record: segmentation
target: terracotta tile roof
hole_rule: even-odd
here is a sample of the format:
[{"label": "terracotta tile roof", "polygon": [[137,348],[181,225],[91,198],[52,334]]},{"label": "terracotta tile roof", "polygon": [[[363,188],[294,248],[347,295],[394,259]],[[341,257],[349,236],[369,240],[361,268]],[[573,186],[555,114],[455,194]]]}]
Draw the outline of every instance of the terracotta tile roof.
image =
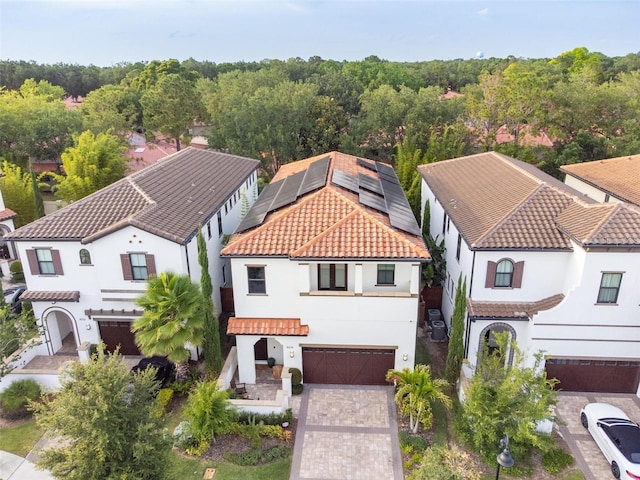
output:
[{"label": "terracotta tile roof", "polygon": [[27,290],[19,297],[23,301],[27,301],[31,302],[38,301],[49,301],[72,302],[78,302],[80,297],[80,291],[41,291]]},{"label": "terracotta tile roof", "polygon": [[635,155],[562,166],[561,170],[568,174],[596,187],[616,197],[633,204],[640,206],[640,154]]},{"label": "terracotta tile roof", "polygon": [[413,235],[391,226],[387,215],[359,203],[358,195],[331,183],[332,169],[338,169],[351,175],[361,173],[372,176],[377,174],[357,165],[356,157],[334,152],[283,166],[272,181],[277,181],[303,170],[315,160],[329,155],[331,159],[329,178],[325,187],[302,196],[294,204],[268,214],[263,223],[254,229],[234,235],[221,254],[231,256],[282,256],[292,258],[369,258],[428,259],[429,255],[421,236]]},{"label": "terracotta tile roof", "polygon": [[240,187],[248,175],[258,167],[259,161],[242,157],[205,150],[186,148],[95,193],[31,223],[6,236],[14,240],[80,240],[87,243],[128,225],[134,226],[177,243],[185,243],[196,233],[198,225],[203,224],[222,206],[232,192]]},{"label": "terracotta tile roof", "polygon": [[471,299],[467,299],[468,314],[470,318],[482,318],[486,319],[493,318],[514,318],[527,319],[535,315],[540,311],[548,310],[560,304],[564,298],[564,294],[559,294],[545,298],[535,302],[522,302],[518,303],[502,302],[475,301]]},{"label": "terracotta tile roof", "polygon": [[231,317],[228,321],[227,334],[244,335],[279,335],[302,336],[307,336],[309,332],[309,325],[301,325],[300,319],[288,318],[243,318]]},{"label": "terracotta tile roof", "polygon": [[640,246],[640,211],[636,208],[621,203],[615,204],[610,203],[594,205],[589,205],[576,202],[570,206],[558,216],[557,222],[560,229],[579,243],[585,246]]},{"label": "terracotta tile roof", "polygon": [[[569,239],[559,231],[554,220],[566,207],[584,196],[580,193],[541,171],[533,166],[494,152],[489,152],[420,166],[419,171],[469,245],[473,249],[571,249]],[[583,198],[585,203],[596,203],[591,199]]]},{"label": "terracotta tile roof", "polygon": [[17,213],[11,210],[12,209],[5,208],[4,210],[0,211],[0,221],[3,221],[12,219],[17,217]]}]

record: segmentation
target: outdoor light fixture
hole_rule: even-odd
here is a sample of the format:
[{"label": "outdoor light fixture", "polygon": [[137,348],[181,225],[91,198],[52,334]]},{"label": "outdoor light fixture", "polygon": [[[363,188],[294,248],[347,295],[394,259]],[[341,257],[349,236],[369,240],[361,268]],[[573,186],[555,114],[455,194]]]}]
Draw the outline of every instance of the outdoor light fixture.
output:
[{"label": "outdoor light fixture", "polygon": [[91,328],[91,324],[87,323],[89,324],[86,324],[86,330],[91,330],[92,326]]},{"label": "outdoor light fixture", "polygon": [[402,357],[403,361],[407,361],[408,359],[408,353],[407,355],[406,353],[402,355]]},{"label": "outdoor light fixture", "polygon": [[289,353],[289,355],[292,359],[295,355],[295,354],[294,350],[290,350]]},{"label": "outdoor light fixture", "polygon": [[509,444],[509,440],[508,435],[505,434],[503,438],[500,441],[500,448],[501,452],[497,456],[497,463],[498,463],[495,480],[499,480],[500,470],[501,466],[504,467],[511,467],[516,463],[510,454]]}]

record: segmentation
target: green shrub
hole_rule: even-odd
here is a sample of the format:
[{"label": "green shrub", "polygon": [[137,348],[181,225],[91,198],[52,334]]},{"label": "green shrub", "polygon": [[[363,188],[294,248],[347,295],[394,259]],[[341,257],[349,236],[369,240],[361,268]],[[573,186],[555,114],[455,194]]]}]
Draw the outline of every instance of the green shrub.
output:
[{"label": "green shrub", "polygon": [[23,282],[24,280],[24,274],[22,264],[20,261],[15,261],[11,263],[9,267],[11,275],[13,281],[18,282]]},{"label": "green shrub", "polygon": [[279,425],[269,425],[263,424],[261,428],[260,434],[268,438],[282,438],[283,427]]},{"label": "green shrub", "polygon": [[251,418],[254,418],[256,422],[260,423],[261,421],[265,425],[281,425],[286,422],[291,424],[293,416],[291,409],[287,409],[284,413],[258,414],[242,411],[237,414],[236,422],[243,424],[249,424]]},{"label": "green shrub", "polygon": [[174,392],[172,389],[164,388],[159,390],[158,394],[155,401],[154,414],[158,417],[162,417],[165,413],[169,404],[173,398]]},{"label": "green shrub", "polygon": [[404,431],[399,431],[399,439],[401,447],[408,446],[412,447],[412,449],[418,452],[424,452],[428,446],[427,442],[423,437],[412,435]]},{"label": "green shrub", "polygon": [[543,468],[548,472],[554,475],[559,473],[574,463],[574,458],[570,454],[559,448],[555,448],[547,452],[543,453],[542,462]]},{"label": "green shrub", "polygon": [[38,383],[31,379],[26,379],[14,382],[3,392],[0,395],[0,415],[6,418],[14,419],[28,416],[30,413],[27,407],[29,402],[37,400],[41,394],[41,389]]},{"label": "green shrub", "polygon": [[300,385],[302,382],[302,372],[297,368],[289,368],[289,371],[291,375],[291,380],[292,386]]},{"label": "green shrub", "polygon": [[272,462],[280,459],[285,458],[289,455],[289,449],[281,445],[279,445],[266,450],[254,449],[246,452],[238,453],[226,453],[224,456],[225,460],[240,466],[254,466]]},{"label": "green shrub", "polygon": [[174,430],[173,435],[173,445],[178,448],[182,450],[186,450],[193,447],[196,443],[191,427],[190,423],[187,421],[181,421]]},{"label": "green shrub", "polygon": [[304,386],[303,384],[300,384],[296,385],[292,385],[292,394],[295,395],[300,395],[303,391]]},{"label": "green shrub", "polygon": [[454,445],[451,447],[433,447],[426,450],[419,465],[418,469],[414,470],[409,478],[413,480],[480,480],[481,476],[480,473],[470,469],[469,466],[472,461],[471,456]]}]

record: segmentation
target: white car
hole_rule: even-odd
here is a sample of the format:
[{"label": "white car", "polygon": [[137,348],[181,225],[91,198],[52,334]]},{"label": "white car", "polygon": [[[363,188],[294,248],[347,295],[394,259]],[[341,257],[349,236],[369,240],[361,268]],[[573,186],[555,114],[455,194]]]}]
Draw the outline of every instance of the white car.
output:
[{"label": "white car", "polygon": [[640,425],[630,420],[628,416],[619,408],[605,403],[591,403],[582,408],[580,416],[582,425],[587,429],[610,464],[612,473],[616,479],[631,480],[640,480]]}]

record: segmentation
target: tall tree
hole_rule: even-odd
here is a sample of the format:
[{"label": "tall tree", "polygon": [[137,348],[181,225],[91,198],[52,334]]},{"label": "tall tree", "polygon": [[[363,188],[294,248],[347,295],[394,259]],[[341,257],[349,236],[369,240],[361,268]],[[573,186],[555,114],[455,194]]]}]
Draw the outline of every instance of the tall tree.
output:
[{"label": "tall tree", "polygon": [[105,354],[101,347],[96,357],[88,363],[72,362],[62,377],[62,386],[55,396],[43,397],[42,402],[33,403],[37,424],[54,432],[63,439],[57,446],[44,451],[38,465],[51,471],[54,477],[70,480],[98,479],[121,480],[155,479],[164,478],[169,444],[167,438],[163,433],[163,422],[154,413],[154,394],[158,390],[152,370],[143,371],[132,376],[122,357],[117,354]]},{"label": "tall tree", "polygon": [[451,399],[444,393],[447,383],[445,379],[432,378],[430,366],[419,364],[412,370],[406,368],[402,370],[388,370],[386,377],[387,381],[394,381],[396,388],[395,400],[404,415],[408,415],[410,420],[410,429],[416,434],[421,423],[425,429],[430,429],[433,419],[432,404],[435,400],[447,408],[451,408]]},{"label": "tall tree", "polygon": [[418,148],[406,137],[396,148],[396,152],[393,156],[395,165],[395,170],[406,197],[417,221],[420,220],[421,177],[417,169],[418,165],[425,163],[422,155],[422,151]]},{"label": "tall tree", "polygon": [[204,331],[203,348],[205,363],[210,370],[219,372],[222,366],[222,362],[220,332],[219,322],[217,317],[213,300],[213,291],[212,282],[209,271],[209,265],[207,245],[201,228],[199,228],[197,237],[198,255],[198,260],[201,271],[201,287],[204,300]]},{"label": "tall tree", "polygon": [[135,340],[142,353],[147,356],[159,355],[165,356],[170,360],[177,363],[176,374],[177,380],[185,380],[188,373],[188,362],[190,355],[187,343],[200,348],[202,344],[205,326],[204,322],[205,318],[203,296],[198,285],[193,283],[188,275],[179,275],[172,273],[162,272],[159,276],[150,278],[147,283],[146,292],[136,300],[136,304],[144,309],[143,315],[134,320],[132,330],[135,334]]},{"label": "tall tree", "polygon": [[135,89],[120,85],[106,85],[89,93],[82,103],[80,109],[83,116],[83,121],[85,128],[97,134],[110,130],[119,135],[125,135],[135,128],[142,126],[142,108],[139,103],[140,93]]},{"label": "tall tree", "polygon": [[38,218],[31,175],[27,172],[23,172],[22,168],[6,161],[2,162],[2,171],[3,175],[0,179],[0,188],[4,201],[6,207],[16,212],[19,217],[14,221],[16,228],[27,224]]},{"label": "tall tree", "polygon": [[181,149],[181,137],[188,133],[188,129],[193,125],[195,121],[204,116],[204,107],[196,91],[194,82],[176,74],[165,74],[160,76],[156,84],[146,90],[140,100],[143,110],[144,125],[149,130],[164,135],[175,140],[177,150]]},{"label": "tall tree", "polygon": [[58,182],[55,192],[56,196],[69,202],[78,200],[124,177],[127,159],[123,153],[124,149],[119,138],[109,133],[101,133],[96,136],[90,131],[86,131],[75,138],[75,146],[67,149],[62,155],[62,161],[66,175],[54,175]]},{"label": "tall tree", "polygon": [[462,280],[461,273],[458,279],[452,319],[451,332],[449,339],[448,350],[445,373],[447,379],[454,387],[459,377],[464,355],[464,334],[466,310],[466,277]]}]

